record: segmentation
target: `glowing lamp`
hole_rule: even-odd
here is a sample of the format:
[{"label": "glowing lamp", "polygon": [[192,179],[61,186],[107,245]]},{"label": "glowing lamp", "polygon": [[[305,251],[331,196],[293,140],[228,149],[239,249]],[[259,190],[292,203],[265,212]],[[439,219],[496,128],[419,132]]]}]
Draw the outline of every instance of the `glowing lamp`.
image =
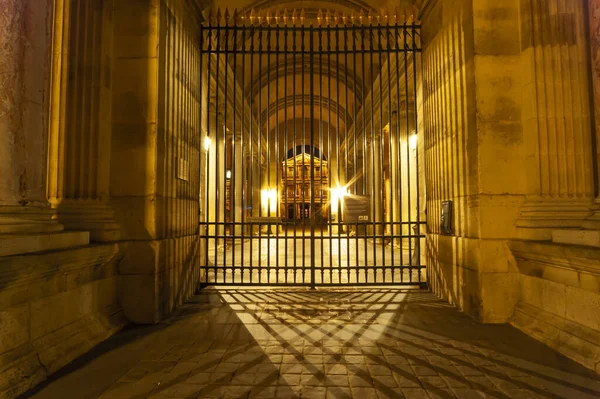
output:
[{"label": "glowing lamp", "polygon": [[209,136],[205,136],[203,145],[206,152],[207,151],[210,149],[210,148],[212,141],[210,137]]}]

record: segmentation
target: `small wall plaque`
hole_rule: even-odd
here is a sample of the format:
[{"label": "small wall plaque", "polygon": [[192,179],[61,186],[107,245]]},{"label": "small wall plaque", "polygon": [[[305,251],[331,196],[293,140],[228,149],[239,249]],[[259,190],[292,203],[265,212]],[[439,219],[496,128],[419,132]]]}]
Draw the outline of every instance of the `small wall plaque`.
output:
[{"label": "small wall plaque", "polygon": [[370,204],[369,197],[363,196],[349,196],[344,198],[344,204],[343,221],[350,223],[362,223],[369,222]]},{"label": "small wall plaque", "polygon": [[442,234],[451,235],[453,234],[452,227],[452,217],[453,209],[452,201],[446,200],[448,201],[442,201],[441,216],[441,228]]}]

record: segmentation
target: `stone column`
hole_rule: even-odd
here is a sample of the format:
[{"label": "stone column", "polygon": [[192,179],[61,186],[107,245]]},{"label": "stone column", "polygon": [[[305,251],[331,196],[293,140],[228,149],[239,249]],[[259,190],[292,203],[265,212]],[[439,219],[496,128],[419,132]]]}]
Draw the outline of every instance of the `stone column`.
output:
[{"label": "stone column", "polygon": [[522,238],[550,239],[554,228],[579,228],[589,215],[593,196],[593,181],[589,92],[587,46],[584,2],[551,0],[542,3],[531,0],[523,16],[525,31],[522,42],[522,56],[525,67],[523,107],[524,143],[526,162],[524,170],[527,174],[527,198],[517,222]]},{"label": "stone column", "polygon": [[74,0],[63,3],[68,10],[63,19],[62,31],[56,32],[65,40],[55,44],[55,54],[60,60],[53,77],[52,108],[52,121],[50,135],[50,166],[48,193],[52,206],[57,209],[59,219],[66,229],[90,231],[91,241],[114,241],[120,238],[119,226],[114,220],[114,212],[110,204],[110,165],[112,97],[111,78],[113,44],[113,0],[100,0],[91,2],[83,0]]},{"label": "stone column", "polygon": [[[48,103],[48,83],[50,79],[51,57],[53,10],[49,2],[30,0],[1,0],[0,7],[3,22],[0,26],[0,92],[2,96],[0,103],[0,256],[78,245],[88,244],[88,235],[75,233],[47,234],[42,238],[38,234],[60,232],[64,227],[54,219],[54,214],[47,201],[46,190],[46,178]],[[57,9],[62,5],[57,0]]]},{"label": "stone column", "polygon": [[[593,85],[593,108],[595,124],[592,134],[595,134],[596,142],[595,154],[596,170],[600,171],[600,4],[600,0],[588,0],[589,30],[591,52],[591,77]],[[583,227],[590,229],[600,230],[600,172],[596,173],[596,196],[595,203],[593,207],[594,214],[584,222]]]}]

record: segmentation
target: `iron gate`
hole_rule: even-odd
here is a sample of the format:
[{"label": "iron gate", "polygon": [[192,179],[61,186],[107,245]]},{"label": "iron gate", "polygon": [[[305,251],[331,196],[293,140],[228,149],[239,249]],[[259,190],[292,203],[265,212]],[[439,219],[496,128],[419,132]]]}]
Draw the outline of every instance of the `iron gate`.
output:
[{"label": "iron gate", "polygon": [[362,285],[425,284],[425,267],[420,249],[424,236],[421,204],[423,200],[419,151],[422,147],[416,103],[420,62],[420,24],[400,15],[350,16],[319,12],[306,16],[304,11],[271,15],[219,11],[210,15],[201,32],[202,120],[205,154],[203,158],[204,190],[201,194],[205,218],[204,284],[267,285]]}]

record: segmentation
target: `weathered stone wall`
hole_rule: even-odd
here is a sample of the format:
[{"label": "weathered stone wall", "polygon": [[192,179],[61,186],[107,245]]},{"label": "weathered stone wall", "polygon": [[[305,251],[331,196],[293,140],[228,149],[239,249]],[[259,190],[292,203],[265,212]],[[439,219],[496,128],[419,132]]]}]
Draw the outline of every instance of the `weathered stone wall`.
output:
[{"label": "weathered stone wall", "polygon": [[[581,226],[581,220],[591,213],[593,181],[592,133],[590,116],[594,108],[590,105],[589,76],[593,76],[593,88],[597,89],[598,30],[600,3],[594,0],[589,1],[589,14],[583,2],[562,3],[549,0],[543,7],[537,2],[524,1],[522,9],[523,35],[522,45],[528,80],[524,88],[524,99],[530,100],[523,117],[529,133],[527,146],[529,163],[527,169],[529,186],[534,191],[524,208],[519,224],[532,230],[536,227],[544,233],[543,227]],[[520,272],[520,291],[519,302],[510,323],[551,347],[600,373],[600,231],[555,229],[551,233],[553,242],[514,241],[510,245]],[[586,224],[591,228],[598,228],[597,214]],[[590,64],[587,55],[590,44],[592,59]],[[586,27],[589,15],[589,43]],[[544,203],[554,205],[543,208]],[[594,94],[596,108],[598,100]]]},{"label": "weathered stone wall", "polygon": [[199,222],[200,109],[199,104],[199,13],[191,1],[140,1],[115,4],[115,57],[113,105],[113,157],[111,179],[111,193],[124,240],[130,241],[129,249],[120,265],[122,302],[128,317],[134,322],[153,323],[166,316],[196,290],[199,277],[200,238],[198,234]]},{"label": "weathered stone wall", "polygon": [[[513,26],[519,19],[519,1],[496,2],[476,1],[447,2],[441,0],[430,4],[423,17],[423,34],[426,45],[423,57],[424,67],[424,119],[426,135],[427,205],[429,232],[427,249],[430,281],[433,290],[479,320],[486,322],[506,322],[512,314],[518,293],[518,277],[506,243],[515,235],[515,224],[524,196],[521,106],[521,61],[519,31]],[[442,235],[440,229],[441,204],[442,200],[453,200],[453,235]]]},{"label": "weathered stone wall", "polygon": [[123,246],[118,244],[106,244],[51,252],[4,257],[0,258],[0,397],[12,398],[33,387],[70,362],[110,336],[125,325],[126,320],[117,298],[117,265],[122,255]]}]

